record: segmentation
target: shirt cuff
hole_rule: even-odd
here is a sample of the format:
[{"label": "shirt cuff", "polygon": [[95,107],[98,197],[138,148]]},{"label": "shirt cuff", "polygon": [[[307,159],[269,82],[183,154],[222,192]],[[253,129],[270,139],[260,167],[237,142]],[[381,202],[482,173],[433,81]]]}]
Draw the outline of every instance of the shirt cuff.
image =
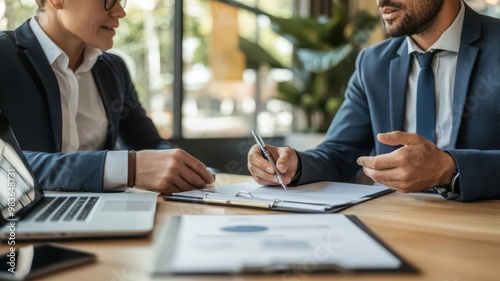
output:
[{"label": "shirt cuff", "polygon": [[103,188],[105,192],[118,192],[125,191],[127,186],[128,172],[128,151],[107,151],[104,165]]}]

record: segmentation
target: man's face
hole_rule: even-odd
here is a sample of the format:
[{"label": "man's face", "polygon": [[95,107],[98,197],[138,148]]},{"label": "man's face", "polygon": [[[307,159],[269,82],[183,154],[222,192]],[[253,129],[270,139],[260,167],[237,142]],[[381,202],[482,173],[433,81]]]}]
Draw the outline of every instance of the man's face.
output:
[{"label": "man's face", "polygon": [[424,33],[428,28],[432,27],[443,5],[444,0],[376,0],[383,27],[386,34],[391,37],[408,36],[416,34]]}]

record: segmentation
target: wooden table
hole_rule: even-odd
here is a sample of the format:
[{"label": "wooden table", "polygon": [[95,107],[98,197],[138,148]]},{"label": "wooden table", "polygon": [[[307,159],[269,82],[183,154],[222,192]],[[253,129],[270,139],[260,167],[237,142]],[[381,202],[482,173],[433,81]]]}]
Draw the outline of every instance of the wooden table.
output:
[{"label": "wooden table", "polygon": [[[391,248],[420,271],[418,274],[355,274],[351,275],[331,274],[310,274],[304,271],[292,275],[288,274],[229,276],[189,276],[160,278],[157,280],[298,280],[425,280],[449,281],[480,280],[500,280],[500,201],[494,200],[466,203],[444,200],[439,195],[421,193],[415,194],[393,193],[346,209],[342,213],[356,215]],[[150,274],[154,257],[154,240],[159,239],[168,239],[168,237],[159,237],[160,229],[167,217],[171,215],[192,214],[274,214],[279,212],[165,201],[160,196],[158,200],[155,229],[151,235],[142,238],[122,239],[102,239],[67,241],[58,242],[64,245],[96,253],[98,257],[97,262],[53,274],[42,280],[70,281],[87,280],[123,281],[154,280]],[[219,185],[252,180],[247,176],[241,176],[220,174],[215,185]],[[4,243],[0,248],[1,253],[7,251],[7,247]]]}]

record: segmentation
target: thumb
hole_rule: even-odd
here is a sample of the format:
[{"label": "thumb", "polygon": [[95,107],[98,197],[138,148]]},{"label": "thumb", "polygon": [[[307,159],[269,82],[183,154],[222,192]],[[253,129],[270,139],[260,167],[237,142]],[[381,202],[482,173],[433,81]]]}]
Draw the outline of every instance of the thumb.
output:
[{"label": "thumb", "polygon": [[290,160],[288,159],[290,158],[288,155],[284,154],[278,154],[279,158],[276,161],[276,167],[280,173],[285,173],[287,172]]},{"label": "thumb", "polygon": [[392,131],[394,132],[383,133],[379,133],[377,136],[378,141],[384,144],[392,146],[403,145],[415,144],[416,143],[422,142],[423,138],[418,135],[414,133],[410,133],[398,131]]}]

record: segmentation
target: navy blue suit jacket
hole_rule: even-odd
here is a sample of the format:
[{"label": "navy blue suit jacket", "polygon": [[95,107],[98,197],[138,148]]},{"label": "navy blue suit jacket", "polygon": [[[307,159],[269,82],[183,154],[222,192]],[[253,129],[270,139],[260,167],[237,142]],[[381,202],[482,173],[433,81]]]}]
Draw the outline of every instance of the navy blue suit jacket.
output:
[{"label": "navy blue suit jacket", "polygon": [[48,190],[62,189],[71,190],[102,191],[104,163],[106,152],[117,148],[119,143],[124,149],[164,149],[171,148],[170,144],[160,137],[153,123],[146,115],[140,103],[126,67],[122,59],[115,55],[104,52],[91,70],[103,102],[109,124],[106,130],[107,136],[104,151],[82,151],[70,153],[61,153],[62,139],[62,124],[61,101],[58,83],[53,71],[41,47],[27,21],[14,31],[16,44],[24,51],[43,83],[47,95],[40,92],[16,54],[15,50],[5,33],[0,33],[0,108],[8,118],[15,135],[43,189]]},{"label": "navy blue suit jacket", "polygon": [[[350,181],[361,167],[356,162],[358,157],[371,154],[386,154],[398,148],[379,143],[376,139],[376,134],[399,130],[402,131],[405,116],[406,92],[411,59],[408,53],[406,38],[402,37],[387,40],[364,50],[358,56],[355,71],[346,90],[345,101],[331,123],[324,142],[315,149],[299,153],[302,169],[299,184],[324,180],[337,181]],[[480,15],[466,6],[454,87],[452,141],[452,149],[447,150],[455,159],[460,175],[461,201],[468,201],[483,198],[500,198],[500,190],[500,110],[500,20]]]}]

